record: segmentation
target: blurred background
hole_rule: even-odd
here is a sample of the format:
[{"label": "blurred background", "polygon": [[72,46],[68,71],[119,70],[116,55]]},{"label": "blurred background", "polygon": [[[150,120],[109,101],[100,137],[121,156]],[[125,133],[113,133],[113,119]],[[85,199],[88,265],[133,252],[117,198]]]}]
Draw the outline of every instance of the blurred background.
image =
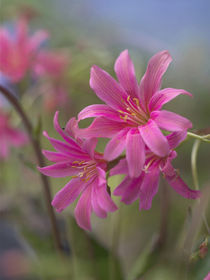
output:
[{"label": "blurred background", "polygon": [[[200,187],[206,195],[206,199],[201,207],[193,201],[188,201],[177,195],[162,179],[159,194],[154,198],[152,210],[139,212],[137,203],[127,206],[119,203],[119,211],[111,215],[105,220],[100,220],[93,215],[92,220],[93,232],[87,233],[78,228],[74,221],[73,212],[75,205],[71,205],[62,213],[57,215],[66,257],[62,260],[56,255],[51,238],[50,227],[41,190],[35,159],[30,144],[23,148],[13,149],[9,158],[0,162],[0,279],[41,279],[58,280],[65,279],[92,280],[145,279],[143,280],[185,279],[202,280],[210,269],[210,253],[208,253],[208,233],[201,219],[203,212],[207,212],[207,218],[210,222],[208,199],[210,192],[209,167],[210,148],[208,143],[202,143],[199,150],[198,165]],[[30,32],[42,29],[49,31],[49,37],[42,47],[46,48],[55,53],[62,53],[61,61],[65,60],[65,70],[59,78],[48,75],[36,80],[27,78],[20,83],[10,86],[21,101],[35,127],[41,122],[41,130],[47,130],[51,136],[58,137],[53,128],[53,116],[55,111],[59,109],[62,127],[72,117],[77,115],[85,106],[101,102],[91,90],[89,86],[89,74],[91,65],[96,64],[114,76],[113,65],[120,52],[128,48],[135,65],[138,81],[143,76],[149,58],[157,52],[166,49],[171,53],[173,60],[163,79],[163,87],[183,88],[193,94],[193,98],[182,96],[167,105],[167,109],[191,119],[194,130],[209,128],[210,110],[210,38],[209,34],[210,24],[210,2],[206,0],[179,0],[175,1],[157,0],[126,1],[66,0],[0,0],[0,25],[12,32],[15,21],[24,16],[29,20]],[[174,160],[174,165],[180,172],[184,180],[194,189],[190,162],[193,140],[189,139],[178,148],[178,158]],[[1,99],[2,107],[10,114],[13,125],[21,127],[21,121],[15,112],[5,100]],[[51,179],[53,193],[57,192],[69,179]],[[109,184],[113,189],[122,179],[116,176],[110,179]],[[48,142],[40,135],[43,147],[51,149]],[[190,256],[190,264],[185,262],[185,254]],[[1,76],[1,83],[7,83],[5,79]],[[103,141],[98,148],[103,149]]]}]

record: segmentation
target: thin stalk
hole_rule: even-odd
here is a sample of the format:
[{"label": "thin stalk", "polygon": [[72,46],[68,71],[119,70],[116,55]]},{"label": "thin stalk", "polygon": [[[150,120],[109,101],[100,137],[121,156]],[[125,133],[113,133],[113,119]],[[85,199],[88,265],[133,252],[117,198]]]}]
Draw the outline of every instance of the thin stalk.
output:
[{"label": "thin stalk", "polygon": [[199,140],[210,143],[210,139],[207,138],[210,138],[210,134],[204,135],[202,136],[191,132],[187,132],[187,135],[198,140]]},{"label": "thin stalk", "polygon": [[[42,154],[39,140],[34,135],[33,127],[31,123],[23,109],[21,105],[18,101],[16,97],[7,89],[0,85],[0,91],[7,99],[13,106],[21,118],[25,127],[27,133],[33,148],[35,155],[36,156],[38,165],[41,167],[45,166],[45,164],[44,159]],[[61,255],[63,254],[62,245],[58,228],[57,224],[54,210],[51,205],[52,196],[51,195],[50,186],[49,181],[47,177],[41,173],[40,172],[40,177],[42,184],[45,201],[51,225],[54,242],[55,247],[58,253]]]},{"label": "thin stalk", "polygon": [[[198,176],[197,163],[197,158],[198,152],[201,142],[202,141],[197,139],[194,143],[192,150],[191,159],[191,165],[193,181],[195,186],[195,189],[198,190],[200,189],[199,184]],[[207,230],[208,234],[210,234],[210,227],[209,227],[205,213],[203,213],[202,218]],[[198,199],[198,203],[200,203],[200,199]]]}]

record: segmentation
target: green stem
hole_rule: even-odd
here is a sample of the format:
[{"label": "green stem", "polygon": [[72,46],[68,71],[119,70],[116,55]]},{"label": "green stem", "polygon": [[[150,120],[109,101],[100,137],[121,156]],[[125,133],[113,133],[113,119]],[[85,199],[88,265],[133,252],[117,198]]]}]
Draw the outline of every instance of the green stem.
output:
[{"label": "green stem", "polygon": [[210,134],[204,135],[202,136],[191,132],[187,132],[187,134],[188,136],[196,139],[199,140],[210,143],[210,139],[207,138],[210,138]]},{"label": "green stem", "polygon": [[195,187],[196,190],[199,190],[198,172],[197,169],[197,158],[198,152],[201,142],[201,140],[197,140],[199,139],[195,140],[192,150],[191,157],[191,164],[193,180]]},{"label": "green stem", "polygon": [[[200,189],[199,184],[198,174],[197,165],[197,160],[198,152],[201,142],[202,141],[197,139],[194,143],[192,150],[191,157],[191,163],[192,173],[194,185],[196,190],[198,190]],[[205,213],[203,213],[202,218],[207,230],[208,234],[210,234],[210,227],[209,227]],[[200,203],[200,199],[198,199],[198,203]]]}]

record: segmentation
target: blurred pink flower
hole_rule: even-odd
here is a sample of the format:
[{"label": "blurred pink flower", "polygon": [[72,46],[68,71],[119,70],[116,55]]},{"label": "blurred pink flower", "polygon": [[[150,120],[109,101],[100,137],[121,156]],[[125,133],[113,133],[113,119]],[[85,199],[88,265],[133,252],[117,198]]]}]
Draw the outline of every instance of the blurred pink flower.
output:
[{"label": "blurred pink flower", "polygon": [[53,78],[60,77],[64,72],[67,68],[68,63],[69,61],[69,57],[66,53],[59,51],[60,52],[45,51],[41,51],[37,56],[34,66],[34,71],[35,75],[40,77],[45,76],[49,76]]},{"label": "blurred pink flower", "polygon": [[13,82],[19,82],[26,74],[26,73],[32,66],[33,61],[40,45],[48,36],[48,33],[42,30],[38,31],[33,35],[29,37],[28,30],[28,22],[24,19],[20,19],[16,24],[15,31],[14,35],[10,33],[7,29],[3,28],[0,29],[0,71],[5,75]]},{"label": "blurred pink flower", "polygon": [[[140,199],[140,210],[143,209],[147,210],[151,208],[153,198],[156,194],[158,190],[159,181],[160,173],[162,173],[164,177],[168,182],[171,187],[179,194],[184,197],[190,199],[195,199],[200,196],[200,192],[195,190],[191,190],[180,177],[177,170],[175,170],[171,164],[171,161],[175,158],[177,154],[173,149],[182,141],[186,138],[186,132],[175,132],[167,136],[166,136],[170,149],[170,150],[166,156],[162,157],[156,155],[148,149],[146,151],[146,159],[143,171],[139,177],[135,178],[131,178],[127,175],[118,187],[115,189],[114,194],[123,198],[120,200],[127,204],[129,204],[138,199]],[[126,160],[121,160],[118,165],[113,168],[110,172],[110,175],[123,174],[128,174],[128,165]]]},{"label": "blurred pink flower", "polygon": [[57,193],[52,202],[52,204],[56,209],[59,212],[63,210],[70,204],[75,201],[77,197],[81,194],[75,210],[75,215],[78,225],[84,229],[89,231],[91,227],[90,219],[92,210],[101,218],[105,218],[107,216],[107,212],[114,212],[117,208],[107,192],[106,173],[106,162],[103,158],[103,155],[95,151],[97,142],[96,138],[83,141],[76,137],[78,128],[77,125],[77,121],[73,118],[68,122],[64,131],[61,128],[58,122],[58,112],[56,112],[54,119],[54,126],[56,131],[61,135],[65,142],[49,137],[45,131],[44,134],[55,148],[56,152],[44,151],[43,152],[47,159],[55,163],[56,164],[38,169],[45,175],[55,177],[61,177],[72,176],[72,179]]},{"label": "blurred pink flower", "polygon": [[9,154],[10,147],[14,146],[15,147],[19,147],[25,145],[27,142],[27,138],[25,134],[23,132],[16,128],[13,128],[10,123],[9,119],[9,115],[5,113],[1,112],[0,113],[0,158],[6,158],[10,155]]},{"label": "blurred pink flower", "polygon": [[210,271],[208,274],[203,280],[210,280]]},{"label": "blurred pink flower", "polygon": [[181,89],[168,88],[160,90],[162,77],[169,65],[172,59],[168,51],[159,52],[150,59],[146,72],[138,86],[136,78],[134,66],[126,49],[120,55],[116,61],[114,67],[119,83],[114,80],[109,74],[98,67],[94,65],[91,69],[90,85],[98,97],[104,101],[107,105],[91,105],[82,110],[78,116],[79,120],[91,117],[97,117],[87,129],[81,129],[79,133],[80,137],[88,138],[95,137],[103,137],[112,138],[105,148],[104,156],[106,160],[110,161],[116,158],[126,149],[126,158],[128,163],[129,177],[138,177],[140,174],[145,162],[145,144],[155,154],[160,157],[168,156],[170,148],[167,140],[159,128],[170,131],[185,131],[192,126],[191,122],[187,119],[176,114],[165,110],[161,110],[162,106],[180,94],[192,95],[186,91]]},{"label": "blurred pink flower", "polygon": [[69,101],[70,99],[66,88],[58,82],[58,83],[51,81],[53,82],[46,82],[41,86],[40,91],[43,92],[44,104],[44,109],[48,112],[55,112],[57,108],[58,109],[62,108],[62,110],[69,105]]}]

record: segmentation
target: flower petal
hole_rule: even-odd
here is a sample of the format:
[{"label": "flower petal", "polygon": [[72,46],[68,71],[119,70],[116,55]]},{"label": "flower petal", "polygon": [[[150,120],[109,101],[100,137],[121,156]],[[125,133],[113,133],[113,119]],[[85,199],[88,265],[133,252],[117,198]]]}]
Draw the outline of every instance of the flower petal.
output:
[{"label": "flower petal", "polygon": [[131,182],[127,188],[125,190],[122,196],[122,197],[121,201],[125,203],[126,204],[130,204],[132,203],[139,198],[139,194],[141,187],[142,181],[143,183],[144,173],[143,173],[137,178],[133,178]]},{"label": "flower petal", "polygon": [[113,137],[106,146],[104,153],[104,158],[108,161],[110,161],[116,158],[122,153],[125,148],[126,142],[126,137],[129,130],[129,128],[126,128],[122,130]]},{"label": "flower petal", "polygon": [[192,123],[187,119],[179,115],[172,112],[166,111],[167,110],[163,110],[161,111],[155,111],[151,113],[151,118],[156,122],[159,127],[165,130],[172,131],[179,131],[186,130],[192,127]]},{"label": "flower petal", "polygon": [[61,128],[58,121],[59,112],[57,111],[54,116],[54,121],[53,119],[55,131],[56,130],[62,137],[72,148],[76,149],[81,150],[79,146],[73,139],[69,137],[65,131],[61,129]]},{"label": "flower petal", "polygon": [[139,208],[140,210],[142,209],[147,210],[151,208],[152,202],[153,197],[155,196],[158,190],[159,178],[159,171],[158,169],[154,169],[147,173],[146,172],[140,189],[139,195],[140,197],[140,204]]},{"label": "flower petal", "polygon": [[166,88],[164,89],[159,91],[154,94],[151,99],[149,103],[149,107],[150,111],[157,110],[161,109],[162,106],[170,101],[176,97],[181,94],[184,94],[192,97],[192,94],[182,89]]},{"label": "flower petal", "polygon": [[69,161],[69,157],[61,153],[50,151],[46,150],[42,150],[43,155],[50,161],[54,162],[58,162]]},{"label": "flower petal", "polygon": [[82,149],[87,152],[90,156],[92,159],[94,156],[95,150],[98,140],[97,138],[92,138],[84,140],[83,144],[82,145]]},{"label": "flower petal", "polygon": [[72,148],[71,146],[59,140],[49,137],[49,136],[45,130],[43,133],[43,134],[50,142],[56,151],[63,153],[69,156],[72,160],[77,159],[89,159],[89,155],[88,155],[77,149]]},{"label": "flower petal", "polygon": [[88,138],[101,137],[108,138],[112,137],[122,129],[126,127],[127,125],[128,124],[118,122],[103,118],[96,118],[88,128],[82,129],[79,130],[77,136],[83,138]]},{"label": "flower petal", "polygon": [[162,157],[166,156],[169,152],[169,145],[167,139],[162,133],[156,124],[151,118],[146,125],[139,127],[139,130],[143,139],[145,143],[149,148],[149,149],[157,155],[161,157]]},{"label": "flower petal", "polygon": [[127,175],[114,191],[113,194],[117,196],[123,196],[125,192],[129,187],[129,186],[132,182],[133,178],[131,178],[128,176]]},{"label": "flower petal", "polygon": [[71,163],[61,162],[63,163],[57,163],[49,166],[43,167],[38,167],[38,170],[43,174],[47,176],[50,176],[55,178],[59,177],[63,177],[70,176],[74,175],[78,173],[78,169],[74,168],[73,168]]},{"label": "flower petal", "polygon": [[107,105],[101,104],[97,104],[99,105],[92,105],[88,106],[81,111],[78,115],[78,119],[79,121],[87,118],[98,117],[105,117],[105,118],[121,122],[122,121],[119,116],[119,113],[111,108]]},{"label": "flower petal", "polygon": [[128,133],[127,132],[126,143],[126,157],[128,164],[129,176],[132,177],[137,177],[141,174],[143,166],[145,162],[145,146],[141,136],[139,132],[136,132],[136,129],[130,129]]},{"label": "flower petal", "polygon": [[113,212],[117,210],[117,206],[115,205],[107,191],[106,172],[102,169],[98,167],[97,169],[98,171],[98,179],[94,187],[97,195],[97,199],[100,207],[107,212]]},{"label": "flower petal", "polygon": [[124,89],[127,93],[129,95],[132,97],[138,97],[138,86],[135,73],[135,69],[132,61],[129,55],[128,50],[124,50],[119,56],[116,61],[115,64],[114,68],[118,79],[120,83],[123,87]]},{"label": "flower petal", "polygon": [[148,105],[150,100],[155,93],[156,92],[160,89],[162,77],[166,71],[172,59],[168,51],[163,51],[154,55],[150,60],[148,64],[146,72],[143,77],[140,83],[140,99],[143,100],[145,106]]},{"label": "flower petal", "polygon": [[80,179],[76,178],[77,179],[73,179],[64,186],[55,196],[52,202],[52,206],[59,212],[63,211],[65,208],[75,201],[77,197],[78,197],[84,186],[83,186],[84,184]]},{"label": "flower petal", "polygon": [[187,136],[187,131],[185,130],[186,131],[182,131],[174,132],[166,136],[167,139],[170,147],[172,149],[176,148],[180,143],[184,141]]},{"label": "flower petal", "polygon": [[190,199],[196,199],[200,197],[200,191],[190,189],[187,185],[177,173],[177,172],[169,162],[168,163],[162,171],[165,176],[166,179],[171,187],[179,194],[185,198]]},{"label": "flower petal", "polygon": [[91,221],[90,221],[92,209],[91,200],[91,196],[92,188],[88,187],[87,187],[82,194],[78,202],[74,212],[75,214],[76,220],[79,226],[84,229],[87,230],[91,230]]},{"label": "flower petal", "polygon": [[95,92],[98,97],[106,103],[106,104],[110,106],[114,109],[118,110],[122,108],[122,103],[121,99],[122,99],[126,100],[127,96],[127,95],[123,88],[106,72],[98,67],[98,66],[94,65],[91,69],[90,86]]},{"label": "flower petal", "polygon": [[96,191],[96,189],[94,188],[92,188],[92,192],[91,203],[93,210],[98,217],[102,218],[106,218],[107,216],[107,215],[106,211],[102,209],[98,202]]}]

